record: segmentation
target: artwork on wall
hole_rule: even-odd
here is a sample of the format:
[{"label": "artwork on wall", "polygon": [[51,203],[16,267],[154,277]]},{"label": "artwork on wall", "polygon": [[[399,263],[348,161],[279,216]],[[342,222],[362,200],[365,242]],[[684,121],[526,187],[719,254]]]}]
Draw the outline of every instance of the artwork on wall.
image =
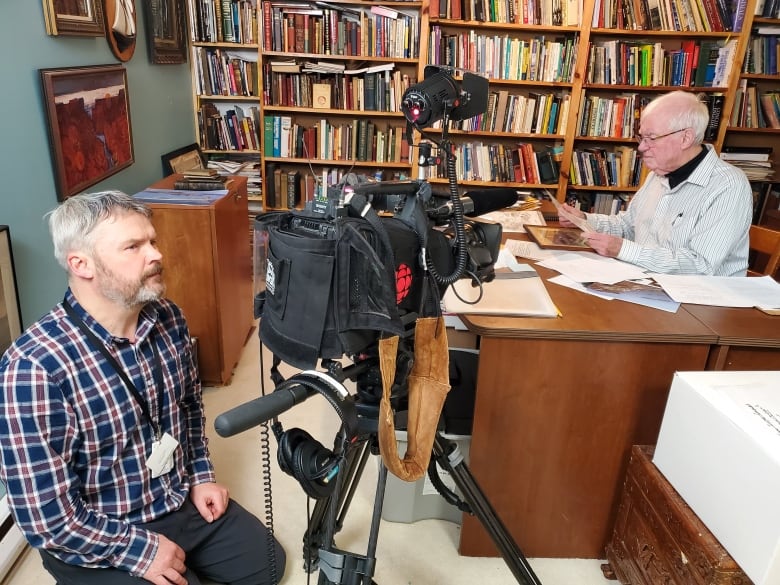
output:
[{"label": "artwork on wall", "polygon": [[9,228],[5,225],[0,225],[0,356],[21,333],[21,315],[14,268]]},{"label": "artwork on wall", "polygon": [[61,200],[80,192],[129,166],[134,162],[126,71],[121,65],[93,66],[40,70],[43,88],[43,98],[47,114],[50,140],[58,197]]},{"label": "artwork on wall", "polygon": [[176,0],[146,0],[146,10],[147,32],[150,62],[157,64],[180,64],[186,62],[186,48],[184,3]]},{"label": "artwork on wall", "polygon": [[101,36],[105,35],[105,27],[103,9],[103,0],[43,0],[43,9],[47,35]]},{"label": "artwork on wall", "polygon": [[106,25],[106,37],[113,54],[121,61],[125,62],[131,59],[135,51],[137,35],[137,25],[135,0],[104,0],[104,6]]}]

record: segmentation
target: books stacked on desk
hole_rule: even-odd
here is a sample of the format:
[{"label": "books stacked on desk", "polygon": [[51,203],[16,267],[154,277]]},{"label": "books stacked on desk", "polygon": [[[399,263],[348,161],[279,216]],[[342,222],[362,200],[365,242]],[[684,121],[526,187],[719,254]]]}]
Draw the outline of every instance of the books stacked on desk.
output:
[{"label": "books stacked on desk", "polygon": [[173,187],[178,190],[187,190],[208,191],[225,189],[225,184],[228,177],[220,176],[217,169],[193,169],[184,172],[181,178],[176,180]]}]

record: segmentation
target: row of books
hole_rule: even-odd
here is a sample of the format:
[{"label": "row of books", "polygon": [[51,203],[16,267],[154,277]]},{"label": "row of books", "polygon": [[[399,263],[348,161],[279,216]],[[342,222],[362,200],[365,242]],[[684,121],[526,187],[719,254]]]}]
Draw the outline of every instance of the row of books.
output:
[{"label": "row of books", "polygon": [[249,107],[246,113],[242,107],[232,103],[223,113],[213,102],[203,103],[198,111],[198,121],[200,137],[200,143],[204,149],[213,150],[226,150],[235,151],[250,150],[259,151],[261,144],[259,130],[259,110],[256,106]]},{"label": "row of books", "polygon": [[563,39],[538,36],[528,39],[513,38],[507,35],[495,35],[483,34],[474,29],[456,34],[449,34],[438,25],[431,26],[428,62],[467,70],[492,79],[520,80],[569,83],[572,81],[578,41],[574,36]]},{"label": "row of books", "polygon": [[409,162],[409,147],[403,127],[376,123],[367,119],[358,119],[336,125],[325,119],[316,124],[306,126],[294,123],[290,116],[265,116],[264,121],[264,150],[266,157],[294,158],[322,160],[342,160],[388,162]]},{"label": "row of books", "polygon": [[742,72],[752,74],[778,75],[778,64],[780,61],[780,44],[777,39],[780,39],[780,27],[777,27],[777,34],[761,35],[757,35],[751,36],[746,53]]},{"label": "row of books", "polygon": [[587,212],[613,215],[626,210],[634,194],[626,193],[596,192],[584,191],[571,191],[567,193],[566,201],[569,205]]},{"label": "row of books", "polygon": [[642,164],[635,148],[627,146],[617,146],[612,150],[597,148],[577,149],[573,150],[570,171],[570,184],[575,185],[627,187],[638,186],[642,170]]},{"label": "row of books", "polygon": [[510,0],[506,1],[498,0],[430,0],[430,14],[432,18],[499,23],[544,25],[549,26],[576,26],[580,24],[581,4],[579,0]]},{"label": "row of books", "polygon": [[189,8],[188,13],[192,16],[189,20],[190,34],[189,38],[199,42],[232,42],[244,44],[258,44],[258,31],[257,8],[256,0],[187,0]]},{"label": "row of books", "polygon": [[720,158],[743,170],[750,181],[765,181],[774,179],[774,168],[771,157],[773,149],[771,146],[724,146],[721,151]]},{"label": "row of books", "polygon": [[610,97],[582,93],[583,101],[580,110],[580,115],[578,131],[578,136],[629,138],[637,134],[642,109],[649,103],[653,97],[634,93],[617,95]]},{"label": "row of books", "polygon": [[[283,168],[280,164],[272,162],[267,164],[266,169],[267,184],[265,188],[265,204],[271,208],[285,208],[289,209],[298,208],[314,200],[325,200],[327,196],[327,187],[339,184],[350,169],[326,167],[315,174],[312,169],[302,171],[298,169]],[[408,179],[405,175],[397,171],[389,171],[378,168],[375,172],[376,179],[384,181]]]},{"label": "row of books", "polygon": [[632,30],[658,30],[711,32],[740,31],[743,23],[747,4],[745,0],[597,0],[593,15],[592,26],[596,28],[612,28]]},{"label": "row of books", "polygon": [[386,71],[355,76],[339,74],[338,75],[273,73],[270,64],[266,64],[264,72],[264,101],[265,105],[354,110],[366,110],[386,112],[400,112],[400,101],[405,91],[412,85],[413,81],[410,76],[399,71]]},{"label": "row of books", "polygon": [[[553,184],[558,182],[558,156],[556,151],[549,149],[537,152],[531,143],[520,143],[515,145],[487,144],[481,142],[462,143],[456,146],[456,175],[459,179],[468,181],[511,182],[534,184]],[[442,161],[440,165],[428,167],[422,167],[424,178],[447,178],[446,162]]]},{"label": "row of books", "polygon": [[391,58],[417,58],[419,54],[420,20],[417,11],[402,11],[379,6],[362,7],[355,4],[341,5],[322,2],[292,4],[265,0],[262,5],[263,46],[266,51],[273,51],[352,56],[371,56]]},{"label": "row of books", "polygon": [[529,92],[528,95],[513,94],[506,90],[500,90],[496,92],[489,92],[486,112],[468,119],[452,123],[452,128],[465,131],[500,132],[507,133],[564,134],[569,111],[570,95],[565,94]]},{"label": "row of books", "polygon": [[205,48],[200,46],[192,46],[192,53],[195,88],[196,93],[200,95],[249,96],[259,96],[258,87],[257,57],[249,55],[216,49]]},{"label": "row of books", "polygon": [[755,15],[767,18],[773,18],[777,19],[780,18],[780,0],[757,0],[755,7]]},{"label": "row of books", "polygon": [[[610,40],[593,43],[590,48],[586,79],[588,83],[637,86],[646,87],[657,86],[710,87],[723,85],[728,79],[722,75],[728,73],[724,60],[728,60],[728,52],[722,50],[727,43],[710,40],[695,41],[691,40],[682,41],[680,49],[669,50],[660,42]],[[722,72],[720,76],[716,75],[718,71]]]},{"label": "row of books", "polygon": [[735,100],[729,125],[736,127],[780,129],[780,91],[760,91],[757,86],[743,79],[735,92]]}]

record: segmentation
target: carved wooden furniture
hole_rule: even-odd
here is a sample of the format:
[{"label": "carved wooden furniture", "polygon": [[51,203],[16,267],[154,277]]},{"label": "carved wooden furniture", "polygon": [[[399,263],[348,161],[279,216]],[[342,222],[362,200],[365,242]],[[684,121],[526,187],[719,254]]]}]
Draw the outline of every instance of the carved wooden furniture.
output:
[{"label": "carved wooden furniture", "polygon": [[625,585],[655,585],[661,583],[668,585],[748,585],[752,583],[735,562],[664,477],[652,462],[653,447],[634,445],[626,477],[614,532],[606,550],[608,564],[603,567],[607,578],[616,578]]}]

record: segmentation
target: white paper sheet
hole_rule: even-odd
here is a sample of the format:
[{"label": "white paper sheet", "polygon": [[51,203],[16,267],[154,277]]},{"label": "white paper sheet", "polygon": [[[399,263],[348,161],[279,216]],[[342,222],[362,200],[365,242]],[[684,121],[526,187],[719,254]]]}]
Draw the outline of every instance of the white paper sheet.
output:
[{"label": "white paper sheet", "polygon": [[780,307],[780,285],[771,276],[757,277],[727,277],[715,276],[652,274],[655,281],[676,301],[683,303],[730,307]]}]

